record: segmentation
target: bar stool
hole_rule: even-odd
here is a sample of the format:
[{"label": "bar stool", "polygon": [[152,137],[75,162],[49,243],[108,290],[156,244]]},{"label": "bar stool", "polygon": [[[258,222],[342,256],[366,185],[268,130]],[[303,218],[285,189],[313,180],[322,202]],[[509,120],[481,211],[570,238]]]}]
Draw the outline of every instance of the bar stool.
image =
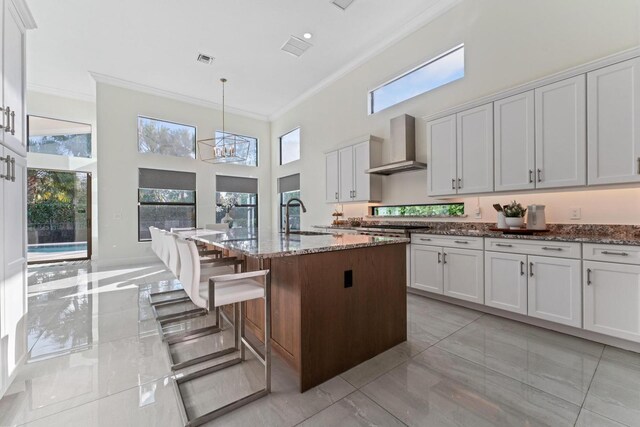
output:
[{"label": "bar stool", "polygon": [[[188,301],[188,298],[182,288],[150,293],[149,296],[149,302],[152,307],[159,305],[170,304],[168,303],[185,301],[185,297]],[[168,250],[164,244],[163,239],[163,233],[167,233],[165,231],[151,225],[149,229],[151,237],[151,247],[154,252],[167,267],[168,265],[169,255],[167,252]],[[175,298],[161,298],[164,296],[173,294],[182,294]],[[155,314],[155,308],[154,310],[154,316]]]},{"label": "bar stool", "polygon": [[[271,380],[270,310],[269,270],[264,270],[214,276],[205,281],[201,280],[200,266],[197,262],[197,249],[193,242],[178,238],[177,243],[181,261],[181,280],[186,287],[191,286],[191,296],[194,303],[210,312],[222,306],[230,304],[234,304],[234,346],[172,366],[174,371],[238,351],[238,357],[210,367],[179,377],[174,377],[174,385],[181,404],[181,413],[188,426],[197,426],[212,420],[264,396],[270,392]],[[245,349],[247,347],[265,367],[265,387],[238,400],[193,419],[189,419],[185,409],[180,386],[193,380],[243,362],[246,358]],[[260,298],[265,300],[265,350],[263,354],[244,337],[244,321],[242,313],[242,302]],[[168,341],[169,356],[171,357],[170,345],[203,335],[192,336]]]},{"label": "bar stool", "polygon": [[[178,313],[171,313],[163,315],[158,315],[157,308],[185,302],[191,300],[191,288],[183,284],[183,289],[187,295],[183,297],[152,305],[155,317],[161,323],[161,327],[167,323],[199,316],[207,314],[205,309],[198,307]],[[203,266],[202,270],[207,276],[237,272],[242,262],[235,257],[215,258],[202,257],[198,256],[198,263]],[[177,234],[160,231],[158,235],[160,243],[166,256],[166,261],[168,267],[179,280],[179,275],[181,266],[179,253],[176,244]],[[219,318],[219,313],[216,313],[216,317]]]}]

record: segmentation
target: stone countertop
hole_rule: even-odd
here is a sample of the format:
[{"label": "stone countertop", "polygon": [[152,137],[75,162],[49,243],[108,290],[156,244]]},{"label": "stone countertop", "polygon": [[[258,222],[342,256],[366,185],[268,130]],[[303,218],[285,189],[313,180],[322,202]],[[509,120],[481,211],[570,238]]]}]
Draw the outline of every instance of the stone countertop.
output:
[{"label": "stone countertop", "polygon": [[477,223],[457,223],[453,226],[439,223],[435,226],[431,226],[423,229],[413,229],[410,233],[457,236],[497,238],[527,240],[556,241],[601,244],[629,245],[640,246],[640,227],[632,225],[600,225],[588,224],[574,225],[552,224],[548,226],[549,232],[536,233],[532,235],[510,234],[488,230],[495,224]]},{"label": "stone countertop", "polygon": [[225,249],[239,252],[247,256],[258,258],[269,258],[300,255],[343,250],[392,244],[406,244],[410,242],[410,238],[396,238],[333,233],[317,235],[305,235],[291,234],[287,236],[283,233],[266,229],[254,229],[238,228],[223,232],[218,232],[207,230],[200,230],[188,233],[180,233],[184,236]]}]

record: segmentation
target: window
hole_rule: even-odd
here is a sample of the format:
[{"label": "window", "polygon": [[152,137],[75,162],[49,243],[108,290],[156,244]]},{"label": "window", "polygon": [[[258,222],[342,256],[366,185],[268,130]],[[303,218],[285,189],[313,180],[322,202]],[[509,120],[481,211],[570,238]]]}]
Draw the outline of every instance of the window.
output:
[{"label": "window", "polygon": [[170,156],[196,158],[196,127],[164,121],[138,116],[138,151],[141,153],[157,154]]},{"label": "window", "polygon": [[82,123],[47,118],[36,116],[28,116],[28,151],[34,153],[48,154],[75,157],[91,158],[92,152],[91,145],[92,141],[91,137],[92,131],[91,125]]},{"label": "window", "polygon": [[409,99],[464,77],[464,45],[460,45],[432,59],[412,70],[369,92],[369,114],[375,113]]},{"label": "window", "polygon": [[[285,227],[286,215],[286,203],[293,198],[300,198],[300,174],[289,175],[278,179],[278,189],[280,200],[280,226],[283,231]],[[300,205],[295,202],[290,205],[290,230],[300,230],[300,216],[301,212]]]},{"label": "window", "polygon": [[223,205],[224,200],[233,200],[235,205],[234,207],[230,209],[229,214],[233,219],[230,224],[231,228],[256,228],[258,225],[258,181],[254,178],[250,178],[218,175],[216,177],[216,222],[220,223],[227,212]]},{"label": "window", "polygon": [[149,230],[151,225],[168,231],[172,228],[196,226],[196,174],[194,173],[139,168],[138,205],[138,241],[147,241],[151,238]]},{"label": "window", "polygon": [[300,159],[300,128],[296,128],[280,137],[280,166]]},{"label": "window", "polygon": [[[249,141],[249,145],[248,150],[246,154],[246,160],[242,162],[229,162],[229,164],[238,164],[252,166],[258,166],[258,142],[257,138],[250,137],[242,135],[234,134],[227,132],[215,131],[215,138],[221,138],[226,135],[229,136],[236,136],[240,137]],[[246,153],[242,153],[243,157]]]},{"label": "window", "polygon": [[376,206],[370,207],[370,212],[372,216],[413,217],[447,217],[464,216],[464,203],[446,203],[444,204],[412,205],[380,206]]}]

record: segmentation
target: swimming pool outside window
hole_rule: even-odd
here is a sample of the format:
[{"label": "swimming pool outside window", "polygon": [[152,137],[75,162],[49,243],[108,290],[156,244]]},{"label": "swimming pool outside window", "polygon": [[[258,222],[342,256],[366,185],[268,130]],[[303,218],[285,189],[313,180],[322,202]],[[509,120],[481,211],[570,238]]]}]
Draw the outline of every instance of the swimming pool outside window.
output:
[{"label": "swimming pool outside window", "polygon": [[452,49],[447,51],[409,71],[374,89],[369,92],[369,114],[373,114],[409,99],[464,77],[464,43]]}]

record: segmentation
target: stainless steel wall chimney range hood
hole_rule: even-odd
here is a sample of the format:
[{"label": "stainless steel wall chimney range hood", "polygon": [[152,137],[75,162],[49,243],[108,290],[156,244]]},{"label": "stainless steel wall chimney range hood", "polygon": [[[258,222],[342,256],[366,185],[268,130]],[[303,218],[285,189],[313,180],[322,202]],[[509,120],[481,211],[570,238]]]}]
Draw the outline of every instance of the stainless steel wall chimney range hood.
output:
[{"label": "stainless steel wall chimney range hood", "polygon": [[415,161],[415,118],[406,114],[401,116],[391,119],[391,129],[390,133],[391,145],[391,162],[381,166],[369,169],[365,172],[370,174],[387,175],[404,172],[426,169],[427,164]]}]

